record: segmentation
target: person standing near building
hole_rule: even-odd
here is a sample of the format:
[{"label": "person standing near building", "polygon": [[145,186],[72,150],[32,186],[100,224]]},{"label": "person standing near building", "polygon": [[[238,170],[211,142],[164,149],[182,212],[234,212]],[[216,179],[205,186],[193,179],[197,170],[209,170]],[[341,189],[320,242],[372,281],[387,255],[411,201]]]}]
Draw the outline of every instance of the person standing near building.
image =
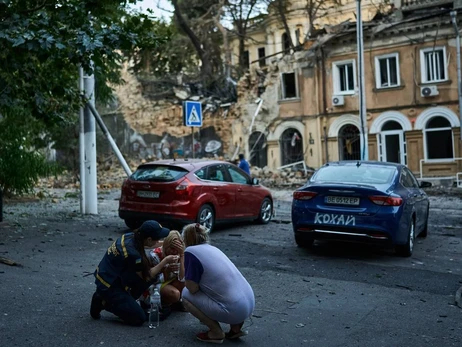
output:
[{"label": "person standing near building", "polygon": [[241,154],[243,153],[239,154],[239,162],[238,167],[244,171],[249,175],[250,175],[250,166],[247,160],[245,160],[244,155],[245,154]]}]

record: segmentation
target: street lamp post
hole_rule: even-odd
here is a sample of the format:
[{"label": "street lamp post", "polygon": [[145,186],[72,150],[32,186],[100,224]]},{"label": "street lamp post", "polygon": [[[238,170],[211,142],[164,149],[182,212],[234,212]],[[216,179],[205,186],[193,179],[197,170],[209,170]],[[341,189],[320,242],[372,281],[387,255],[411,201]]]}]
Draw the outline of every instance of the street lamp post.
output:
[{"label": "street lamp post", "polygon": [[361,9],[361,0],[357,0],[357,48],[358,70],[358,82],[359,104],[360,127],[361,145],[361,160],[369,160],[368,149],[368,135],[366,113],[365,83],[364,70],[364,58],[363,35],[363,31]]},{"label": "street lamp post", "polygon": [[[458,27],[457,22],[457,11],[451,11],[450,13],[452,21],[456,36],[456,47],[457,53],[456,51],[457,69],[458,94],[459,108],[459,117],[462,125],[462,79],[461,74],[462,76],[461,69],[461,55],[460,36]],[[462,141],[462,131],[460,131],[460,137]]]}]

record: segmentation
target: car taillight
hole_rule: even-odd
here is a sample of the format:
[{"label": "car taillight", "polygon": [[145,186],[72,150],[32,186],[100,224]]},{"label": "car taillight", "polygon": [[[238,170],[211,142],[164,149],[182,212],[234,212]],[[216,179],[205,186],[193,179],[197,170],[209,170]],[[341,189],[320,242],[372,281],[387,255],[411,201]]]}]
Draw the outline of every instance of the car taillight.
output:
[{"label": "car taillight", "polygon": [[369,199],[375,204],[385,206],[400,206],[402,203],[402,198],[398,197],[382,196],[370,196]]},{"label": "car taillight", "polygon": [[293,198],[296,200],[309,200],[316,196],[317,194],[318,193],[307,191],[295,191],[293,194]]},{"label": "car taillight", "polygon": [[177,195],[190,195],[190,194],[192,191],[192,187],[190,183],[187,179],[185,179],[177,186],[176,186],[175,190]]}]

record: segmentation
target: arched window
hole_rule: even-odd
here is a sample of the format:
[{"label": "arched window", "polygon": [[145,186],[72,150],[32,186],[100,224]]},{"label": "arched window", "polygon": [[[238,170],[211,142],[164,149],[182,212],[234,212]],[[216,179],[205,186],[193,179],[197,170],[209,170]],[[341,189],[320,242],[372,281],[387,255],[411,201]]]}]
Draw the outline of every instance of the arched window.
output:
[{"label": "arched window", "polygon": [[424,138],[426,149],[426,159],[450,159],[454,158],[453,135],[450,122],[444,116],[435,116],[428,120],[424,129]]},{"label": "arched window", "polygon": [[288,52],[289,51],[291,47],[290,46],[290,39],[287,33],[283,33],[281,37],[282,48],[284,52]]},{"label": "arched window", "polygon": [[283,132],[280,140],[281,152],[281,158],[282,166],[305,160],[304,159],[303,150],[303,140],[301,134],[296,129],[290,128]]},{"label": "arched window", "polygon": [[267,148],[266,137],[263,133],[259,132],[255,132],[250,135],[249,141],[249,150],[250,156],[249,160],[251,165],[262,168],[267,166]]},{"label": "arched window", "polygon": [[402,127],[398,122],[394,121],[388,121],[383,125],[381,130],[384,131],[398,130],[402,130]]},{"label": "arched window", "polygon": [[340,129],[338,138],[339,144],[339,160],[361,160],[360,141],[360,134],[359,130],[355,125],[351,124],[346,124]]}]

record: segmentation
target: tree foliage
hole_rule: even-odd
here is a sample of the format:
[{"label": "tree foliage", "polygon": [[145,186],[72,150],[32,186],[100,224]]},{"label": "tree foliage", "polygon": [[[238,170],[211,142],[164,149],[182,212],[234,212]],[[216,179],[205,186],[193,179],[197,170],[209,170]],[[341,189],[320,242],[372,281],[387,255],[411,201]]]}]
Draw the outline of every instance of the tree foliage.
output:
[{"label": "tree foliage", "polygon": [[[147,15],[128,11],[126,5],[137,1],[90,0],[0,0],[0,114],[3,118],[0,122],[1,133],[15,133],[14,128],[22,129],[20,135],[26,138],[24,159],[39,160],[39,156],[32,156],[29,145],[41,139],[44,141],[53,136],[55,130],[63,125],[75,122],[77,112],[83,101],[80,97],[78,87],[78,67],[82,66],[87,73],[94,73],[96,80],[96,99],[103,102],[113,97],[108,82],[113,84],[122,83],[119,72],[125,53],[132,52],[140,48],[152,49],[161,40],[153,23]],[[0,143],[2,162],[0,169],[0,186],[4,186],[8,176],[18,164],[25,165],[26,161],[14,161],[15,155],[4,153],[18,147],[11,137],[0,136]],[[34,176],[31,180],[25,180],[16,188],[10,188],[18,192],[24,192],[23,186],[34,182]],[[46,173],[35,165],[36,173]],[[23,123],[26,118],[34,122]],[[32,176],[32,170],[28,170]]]}]

